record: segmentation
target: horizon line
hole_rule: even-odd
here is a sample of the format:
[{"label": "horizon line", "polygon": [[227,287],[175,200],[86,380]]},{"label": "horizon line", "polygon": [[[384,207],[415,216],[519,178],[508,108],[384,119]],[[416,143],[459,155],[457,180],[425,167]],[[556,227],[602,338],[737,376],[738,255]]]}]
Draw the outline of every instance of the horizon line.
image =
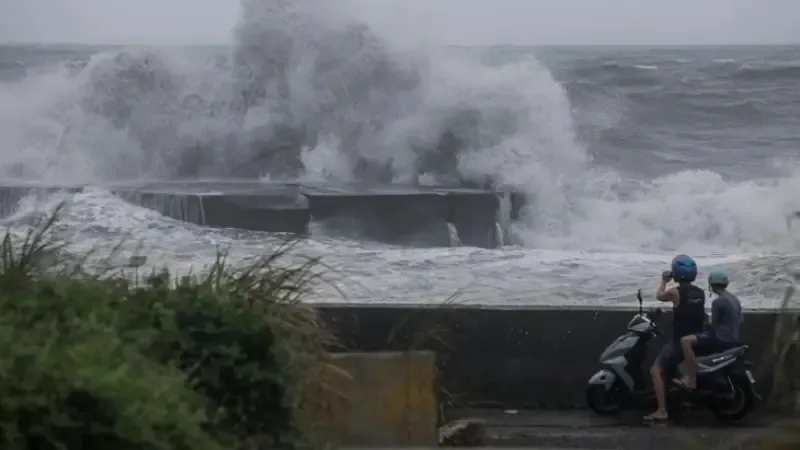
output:
[{"label": "horizon line", "polygon": [[[625,43],[593,43],[579,44],[575,43],[557,44],[552,43],[548,44],[495,43],[487,44],[470,43],[466,44],[458,43],[444,43],[440,45],[447,47],[523,47],[527,48],[534,47],[542,48],[551,47],[580,47],[584,48],[599,47],[629,47],[670,48],[735,47],[785,47],[800,46],[800,41],[795,42],[777,42],[751,43],[745,42],[689,44],[643,43],[639,44]],[[230,47],[236,45],[232,43],[158,43],[112,42],[108,43],[92,42],[52,41],[0,41],[0,47],[15,46],[74,46],[97,47],[132,47],[136,46],[165,47]]]}]

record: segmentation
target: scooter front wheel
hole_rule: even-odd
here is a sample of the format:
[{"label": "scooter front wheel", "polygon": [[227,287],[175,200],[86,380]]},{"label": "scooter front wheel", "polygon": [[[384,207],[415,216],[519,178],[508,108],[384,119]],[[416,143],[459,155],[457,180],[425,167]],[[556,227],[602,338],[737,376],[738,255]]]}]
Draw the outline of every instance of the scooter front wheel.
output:
[{"label": "scooter front wheel", "polygon": [[604,385],[598,384],[592,384],[587,387],[586,394],[587,405],[597,414],[606,416],[618,414],[623,409],[625,397],[624,390],[619,387],[617,383],[614,383],[609,390]]}]

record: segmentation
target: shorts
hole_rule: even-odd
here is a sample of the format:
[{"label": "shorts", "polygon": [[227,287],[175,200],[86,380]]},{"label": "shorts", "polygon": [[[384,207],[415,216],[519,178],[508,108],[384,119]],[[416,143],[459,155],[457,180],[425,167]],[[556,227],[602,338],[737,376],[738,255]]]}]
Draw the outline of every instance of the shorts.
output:
[{"label": "shorts", "polygon": [[683,358],[682,352],[679,342],[669,341],[660,349],[654,362],[654,364],[658,364],[664,372],[669,372],[678,366],[681,362]]},{"label": "shorts", "polygon": [[702,333],[698,333],[694,335],[697,340],[693,347],[696,354],[704,354],[706,355],[721,352],[737,346],[739,344],[720,340],[712,333],[707,331]]}]

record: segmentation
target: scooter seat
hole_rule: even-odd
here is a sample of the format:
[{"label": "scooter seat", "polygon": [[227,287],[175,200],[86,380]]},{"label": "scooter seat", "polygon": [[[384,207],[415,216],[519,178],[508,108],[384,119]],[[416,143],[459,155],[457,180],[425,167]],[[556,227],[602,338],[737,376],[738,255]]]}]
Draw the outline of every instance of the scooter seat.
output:
[{"label": "scooter seat", "polygon": [[744,354],[748,347],[745,345],[741,345],[724,351],[706,355],[697,358],[698,368],[698,372],[702,373],[714,370],[714,368],[720,364],[725,363],[725,361],[736,358]]},{"label": "scooter seat", "polygon": [[716,359],[720,357],[737,356],[741,355],[749,348],[745,345],[740,345],[723,351],[707,354],[700,357],[697,359]]}]

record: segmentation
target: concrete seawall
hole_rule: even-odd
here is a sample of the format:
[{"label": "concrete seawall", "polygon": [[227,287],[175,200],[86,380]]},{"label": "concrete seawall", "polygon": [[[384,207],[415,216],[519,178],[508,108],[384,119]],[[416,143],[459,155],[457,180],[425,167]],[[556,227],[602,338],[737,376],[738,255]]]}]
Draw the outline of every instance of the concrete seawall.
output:
[{"label": "concrete seawall", "polygon": [[[365,239],[391,244],[422,247],[436,247],[458,245],[495,248],[507,241],[505,234],[507,222],[516,220],[524,202],[521,194],[502,190],[439,186],[379,185],[360,183],[328,184],[269,183],[252,180],[175,180],[158,182],[122,182],[100,186],[130,203],[157,211],[167,217],[214,228],[234,228],[253,231],[278,232],[306,235],[309,231],[309,224],[313,221],[322,225],[326,232],[356,239]],[[84,186],[57,186],[15,182],[0,182],[0,217],[7,217],[15,212],[21,200],[29,196],[51,195],[58,192],[77,193],[84,191]]]},{"label": "concrete seawall", "polygon": [[[603,349],[624,331],[627,323],[635,313],[635,309],[539,308],[426,307],[383,305],[320,305],[321,316],[341,340],[341,350],[366,351],[416,349],[436,351],[440,388],[454,407],[496,407],[519,409],[535,407],[552,408],[585,407],[585,389],[588,378],[598,369],[597,360]],[[759,365],[770,345],[777,313],[773,311],[749,311],[745,316],[743,339],[750,348],[749,360]],[[657,322],[668,329],[671,318],[666,312]],[[652,358],[665,339],[661,338],[650,347]],[[760,387],[762,393],[768,385],[765,378]],[[756,367],[757,376],[763,367]]]}]

